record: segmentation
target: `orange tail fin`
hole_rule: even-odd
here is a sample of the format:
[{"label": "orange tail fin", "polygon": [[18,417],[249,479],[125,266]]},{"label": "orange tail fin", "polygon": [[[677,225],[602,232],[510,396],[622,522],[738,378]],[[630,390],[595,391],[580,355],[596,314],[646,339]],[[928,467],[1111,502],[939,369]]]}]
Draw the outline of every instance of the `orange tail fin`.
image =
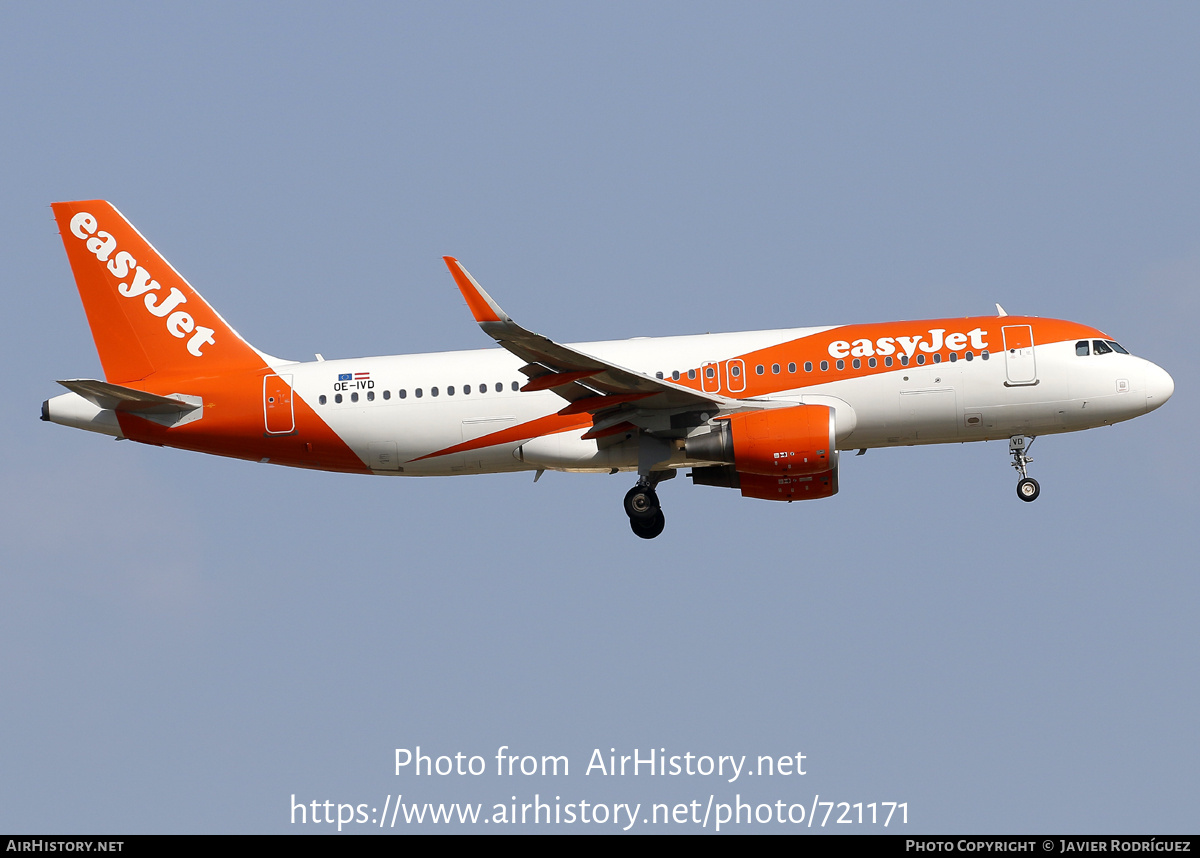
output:
[{"label": "orange tail fin", "polygon": [[242,339],[220,316],[112,205],[103,200],[52,203],[52,206],[107,380],[119,384],[142,381],[157,373],[163,376],[209,376],[264,367],[264,356]]}]

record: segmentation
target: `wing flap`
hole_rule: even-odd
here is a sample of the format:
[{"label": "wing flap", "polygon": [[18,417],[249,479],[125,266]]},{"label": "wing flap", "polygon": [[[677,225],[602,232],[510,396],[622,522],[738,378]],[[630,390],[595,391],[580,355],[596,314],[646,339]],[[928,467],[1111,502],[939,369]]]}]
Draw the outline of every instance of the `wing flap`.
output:
[{"label": "wing flap", "polygon": [[562,386],[570,385],[577,381],[589,378],[597,374],[594,370],[584,370],[573,372],[556,372],[552,371],[532,376],[530,381],[520,388],[524,392],[529,392],[552,389]]}]

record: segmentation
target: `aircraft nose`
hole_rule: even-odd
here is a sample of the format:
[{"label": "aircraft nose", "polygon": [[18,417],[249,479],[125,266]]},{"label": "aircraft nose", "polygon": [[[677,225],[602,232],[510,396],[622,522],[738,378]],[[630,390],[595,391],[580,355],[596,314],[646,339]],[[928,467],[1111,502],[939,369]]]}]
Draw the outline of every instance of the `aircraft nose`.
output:
[{"label": "aircraft nose", "polygon": [[1145,376],[1147,411],[1151,411],[1161,406],[1174,394],[1174,381],[1166,371],[1154,364],[1149,364],[1146,369]]}]

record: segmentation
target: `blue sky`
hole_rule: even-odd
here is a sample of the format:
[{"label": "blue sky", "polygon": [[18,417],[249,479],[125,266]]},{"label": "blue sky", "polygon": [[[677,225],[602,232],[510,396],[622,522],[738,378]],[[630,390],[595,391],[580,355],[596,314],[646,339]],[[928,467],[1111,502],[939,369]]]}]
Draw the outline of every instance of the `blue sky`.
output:
[{"label": "blue sky", "polygon": [[[12,373],[1,413],[0,828],[44,832],[263,832],[328,830],[289,824],[290,798],[379,806],[384,798],[492,804],[552,795],[591,802],[794,801],[908,802],[910,832],[1194,832],[1198,670],[1194,323],[1200,279],[1200,62],[1193,47],[1200,11],[1183,4],[753,4],[253,4],[6,4],[0,11],[0,146],[7,289],[0,354]],[[563,341],[979,314],[1005,309],[1095,324],[1174,375],[1176,396],[1162,411],[1109,429],[1042,438],[1033,449],[1042,498],[1020,504],[1003,444],[881,450],[843,460],[840,495],[813,504],[768,504],[680,479],[662,487],[668,530],[653,543],[634,539],[619,508],[629,477],[551,475],[402,480],[299,472],[114,441],[36,420],[57,378],[98,376],[100,369],[48,203],[99,197],[111,200],[250,342],[295,360],[487,347],[439,258],[455,254],[520,323]],[[584,775],[595,748],[720,755],[806,754],[807,775],[739,780]],[[572,774],[557,778],[395,776],[394,750],[417,747],[439,754],[567,754]]]}]

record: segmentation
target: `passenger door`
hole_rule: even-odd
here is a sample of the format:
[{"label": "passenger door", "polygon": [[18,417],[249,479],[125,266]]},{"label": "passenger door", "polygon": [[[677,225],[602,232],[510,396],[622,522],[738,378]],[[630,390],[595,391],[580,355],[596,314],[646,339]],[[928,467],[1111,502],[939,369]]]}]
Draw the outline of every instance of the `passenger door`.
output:
[{"label": "passenger door", "polygon": [[1014,325],[1002,327],[1004,342],[1007,382],[1008,386],[1037,384],[1037,377],[1033,337],[1031,325]]}]

